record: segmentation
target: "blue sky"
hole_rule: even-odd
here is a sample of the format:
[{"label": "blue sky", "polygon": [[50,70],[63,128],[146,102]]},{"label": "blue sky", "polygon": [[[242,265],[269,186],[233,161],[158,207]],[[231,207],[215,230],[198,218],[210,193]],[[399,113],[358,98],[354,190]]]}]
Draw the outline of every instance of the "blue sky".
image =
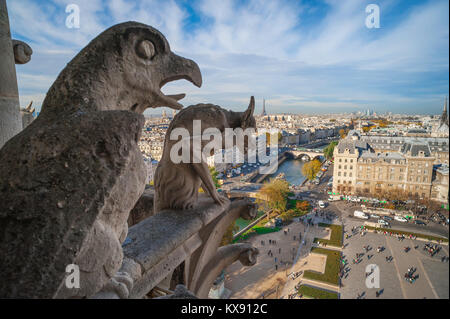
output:
[{"label": "blue sky", "polygon": [[[370,108],[378,112],[421,113],[439,114],[442,110],[443,101],[449,90],[449,0],[359,0],[285,1],[179,0],[7,0],[13,38],[24,40],[31,45],[34,51],[31,62],[17,67],[20,98],[22,106],[33,100],[38,110],[47,91],[58,74],[76,53],[104,29],[117,23],[131,20],[149,24],[164,33],[174,52],[194,60],[199,64],[203,77],[203,87],[198,89],[185,80],[167,84],[162,90],[166,93],[188,93],[181,102],[185,105],[208,102],[236,110],[247,107],[250,95],[255,95],[258,113],[262,106],[262,99],[266,98],[266,108],[269,113],[334,113],[354,111]],[[365,7],[373,2],[380,7],[380,28],[367,29]],[[67,5],[74,3],[80,7],[80,29],[70,29],[65,26]],[[147,112],[160,114],[161,108]]]}]

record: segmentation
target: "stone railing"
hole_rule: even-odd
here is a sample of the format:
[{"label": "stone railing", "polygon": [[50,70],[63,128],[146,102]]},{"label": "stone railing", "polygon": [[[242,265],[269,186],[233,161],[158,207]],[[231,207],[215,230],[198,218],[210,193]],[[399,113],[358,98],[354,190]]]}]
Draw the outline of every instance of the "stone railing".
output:
[{"label": "stone railing", "polygon": [[[207,298],[210,289],[214,281],[223,269],[237,260],[246,265],[251,265],[255,263],[258,250],[247,244],[236,244],[219,247],[224,234],[229,226],[238,218],[251,219],[255,218],[257,210],[255,205],[246,200],[238,200],[234,202],[229,202],[222,206],[215,204],[209,197],[200,197],[199,205],[196,209],[179,211],[166,210],[149,217],[130,227],[128,236],[123,245],[124,259],[119,273],[132,277],[133,285],[129,292],[128,298],[144,298],[154,288],[164,291],[174,291],[177,284],[182,284],[198,298]],[[118,294],[113,290],[105,288],[94,296],[94,298],[119,298]],[[152,195],[147,194],[147,203]]]}]

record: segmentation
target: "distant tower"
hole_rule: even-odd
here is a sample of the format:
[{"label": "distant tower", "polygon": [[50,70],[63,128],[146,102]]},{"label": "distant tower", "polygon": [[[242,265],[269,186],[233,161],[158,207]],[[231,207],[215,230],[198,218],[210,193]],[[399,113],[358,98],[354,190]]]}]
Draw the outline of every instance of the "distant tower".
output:
[{"label": "distant tower", "polygon": [[175,117],[176,113],[176,110],[173,110],[172,113],[173,113],[173,117]]},{"label": "distant tower", "polygon": [[440,125],[447,124],[448,124],[448,120],[447,105],[447,98],[446,96],[444,103],[444,107],[443,112],[441,116],[440,123]]},{"label": "distant tower", "polygon": [[265,99],[263,99],[263,106],[261,115],[264,116],[268,115],[266,114],[265,105]]},{"label": "distant tower", "polygon": [[166,112],[164,109],[162,112],[162,118],[166,118]]}]

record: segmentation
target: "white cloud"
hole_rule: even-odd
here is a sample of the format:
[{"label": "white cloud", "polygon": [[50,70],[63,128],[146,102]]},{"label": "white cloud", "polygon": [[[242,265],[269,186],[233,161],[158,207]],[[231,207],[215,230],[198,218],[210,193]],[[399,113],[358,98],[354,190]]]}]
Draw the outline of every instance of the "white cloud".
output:
[{"label": "white cloud", "polygon": [[[198,16],[194,24],[190,22],[192,12],[187,9],[184,2],[171,0],[164,1],[150,0],[131,1],[127,0],[53,0],[44,2],[21,0],[8,2],[11,25],[14,34],[29,39],[34,51],[31,63],[18,67],[20,94],[26,96],[43,97],[57,75],[76,53],[101,31],[116,23],[132,20],[152,25],[165,34],[173,50],[179,54],[195,60],[202,70],[204,85],[199,89],[184,80],[169,84],[163,89],[167,93],[187,92],[183,105],[208,102],[239,109],[247,104],[249,95],[255,95],[260,104],[264,96],[275,109],[298,111],[304,106],[314,107],[318,109],[375,105],[381,106],[390,105],[405,106],[415,99],[421,103],[435,103],[438,94],[448,94],[448,1],[426,1],[418,5],[409,5],[396,21],[385,22],[384,17],[397,7],[398,1],[380,0],[382,28],[369,30],[365,28],[365,5],[371,1],[352,0],[346,1],[326,1],[324,10],[300,1],[273,1],[251,0],[243,2],[232,0],[209,1],[201,0],[191,5]],[[78,4],[81,11],[81,28],[76,30],[65,28],[65,7],[69,2]],[[312,22],[308,20],[308,14],[318,18]],[[412,90],[417,96],[407,96]],[[440,102],[436,110],[441,108]]]}]

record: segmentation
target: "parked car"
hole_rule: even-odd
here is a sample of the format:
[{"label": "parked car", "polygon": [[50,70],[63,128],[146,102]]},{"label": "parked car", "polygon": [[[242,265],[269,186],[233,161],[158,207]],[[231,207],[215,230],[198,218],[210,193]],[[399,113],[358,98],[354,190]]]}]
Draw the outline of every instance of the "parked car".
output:
[{"label": "parked car", "polygon": [[369,219],[369,216],[363,212],[361,211],[356,210],[355,212],[354,210],[354,217],[365,219]]},{"label": "parked car", "polygon": [[380,216],[376,214],[370,214],[370,217],[376,219],[380,219]]},{"label": "parked car", "polygon": [[420,220],[415,220],[414,223],[418,225],[422,225],[425,226],[428,225],[424,222]]},{"label": "parked car", "polygon": [[389,226],[390,224],[390,223],[382,219],[379,219],[377,223],[384,226]]},{"label": "parked car", "polygon": [[388,216],[383,216],[382,219],[384,219],[386,221],[391,221],[394,219]]},{"label": "parked car", "polygon": [[397,221],[403,222],[407,222],[408,220],[405,218],[401,216],[396,216],[393,218]]},{"label": "parked car", "polygon": [[325,202],[324,202],[320,200],[318,203],[319,207],[323,209],[323,208],[327,207],[326,206]]}]

